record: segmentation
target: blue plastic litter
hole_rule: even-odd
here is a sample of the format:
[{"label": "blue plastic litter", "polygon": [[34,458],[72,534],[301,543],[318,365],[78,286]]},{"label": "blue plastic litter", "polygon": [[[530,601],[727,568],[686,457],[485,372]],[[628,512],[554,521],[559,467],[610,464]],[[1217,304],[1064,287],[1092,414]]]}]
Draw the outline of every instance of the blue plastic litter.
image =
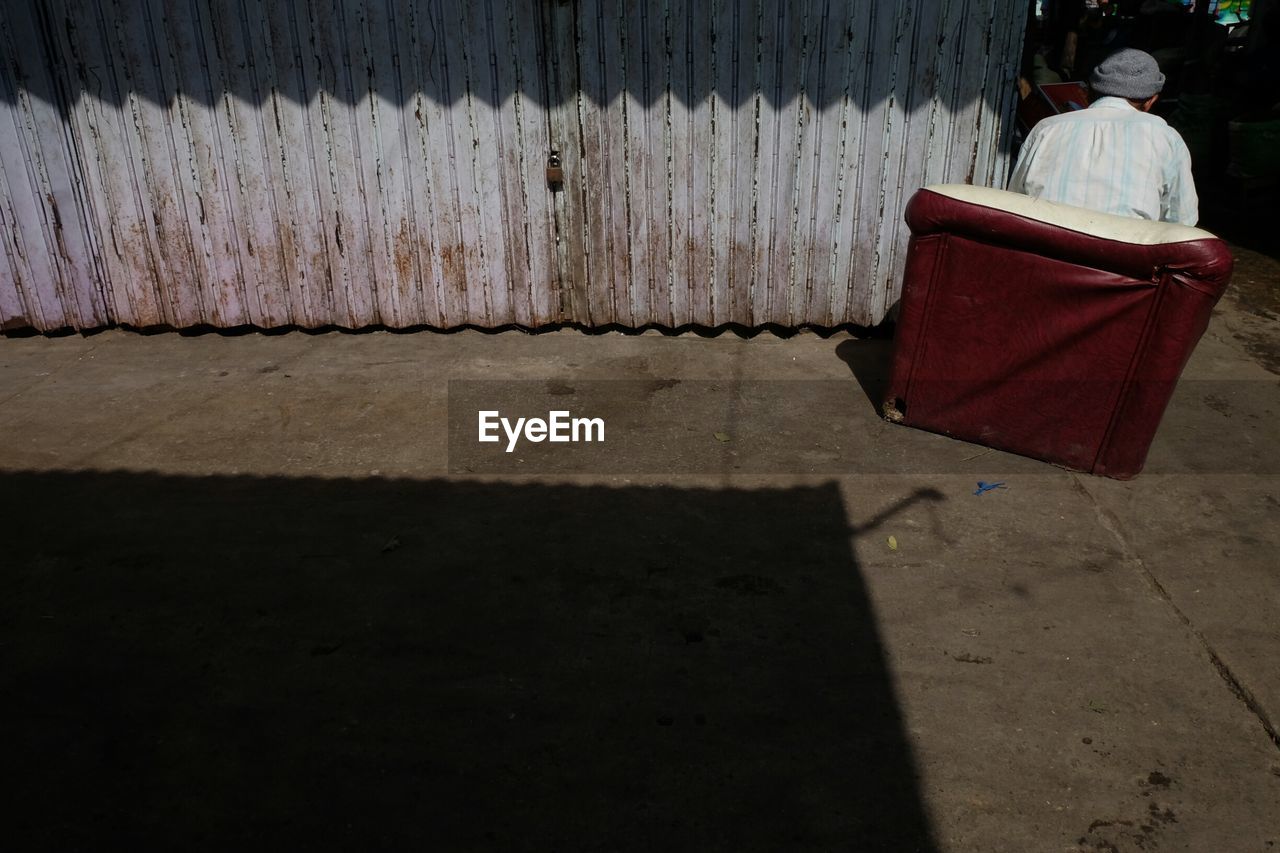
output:
[{"label": "blue plastic litter", "polygon": [[977,483],[978,489],[972,494],[979,496],[986,492],[996,489],[1002,488],[1006,488],[1005,482],[1000,482],[990,483],[983,481],[978,481]]}]

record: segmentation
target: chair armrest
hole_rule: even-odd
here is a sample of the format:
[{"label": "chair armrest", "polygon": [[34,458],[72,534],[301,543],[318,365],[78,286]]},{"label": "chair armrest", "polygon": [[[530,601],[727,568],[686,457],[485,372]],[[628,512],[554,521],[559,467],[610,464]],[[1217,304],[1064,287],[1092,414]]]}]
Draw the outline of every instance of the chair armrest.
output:
[{"label": "chair armrest", "polygon": [[917,191],[907,206],[905,219],[914,236],[951,234],[1121,275],[1132,279],[1155,282],[1167,277],[1210,294],[1220,294],[1230,277],[1233,261],[1227,244],[1205,230],[1180,225],[1111,215],[1031,198],[1022,194],[965,185],[936,185]]}]

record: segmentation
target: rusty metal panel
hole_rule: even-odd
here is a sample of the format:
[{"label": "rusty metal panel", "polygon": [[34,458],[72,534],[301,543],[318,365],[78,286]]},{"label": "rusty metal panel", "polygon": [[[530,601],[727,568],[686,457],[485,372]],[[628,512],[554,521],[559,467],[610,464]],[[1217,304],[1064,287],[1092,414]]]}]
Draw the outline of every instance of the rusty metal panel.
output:
[{"label": "rusty metal panel", "polygon": [[84,212],[87,201],[83,192],[75,145],[54,104],[38,95],[54,86],[53,63],[41,48],[33,18],[0,17],[0,54],[8,58],[0,69],[0,212],[5,261],[0,267],[0,328],[28,326],[47,330],[67,326],[90,328],[108,323],[109,312]]},{"label": "rusty metal panel", "polygon": [[571,225],[588,259],[574,286],[586,293],[587,322],[722,325],[878,323],[897,301],[907,234],[900,215],[911,192],[933,180],[1003,184],[1007,169],[1007,126],[1027,4],[1013,0],[938,0],[932,4],[843,0],[672,0],[620,14],[616,0],[577,0],[570,12],[580,85],[576,119],[587,137],[568,161]]},{"label": "rusty metal panel", "polygon": [[[1005,180],[1009,112],[1026,4],[1018,0],[938,0],[930,4],[842,0],[298,0],[0,0],[0,202],[5,258],[0,267],[0,322],[48,329],[121,323],[139,326],[536,326],[565,321],[591,326],[877,323],[896,301],[906,237],[900,211],[914,188],[940,179],[999,185]],[[559,153],[563,184],[547,184],[551,151]]]}]

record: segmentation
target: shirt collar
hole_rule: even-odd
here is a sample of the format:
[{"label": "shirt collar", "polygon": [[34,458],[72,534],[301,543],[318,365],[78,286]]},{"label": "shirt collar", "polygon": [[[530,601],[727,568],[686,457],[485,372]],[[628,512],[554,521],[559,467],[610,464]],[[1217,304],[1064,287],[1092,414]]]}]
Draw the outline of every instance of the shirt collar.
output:
[{"label": "shirt collar", "polygon": [[1126,99],[1114,96],[1102,96],[1094,101],[1089,108],[1110,109],[1125,109],[1136,110]]}]

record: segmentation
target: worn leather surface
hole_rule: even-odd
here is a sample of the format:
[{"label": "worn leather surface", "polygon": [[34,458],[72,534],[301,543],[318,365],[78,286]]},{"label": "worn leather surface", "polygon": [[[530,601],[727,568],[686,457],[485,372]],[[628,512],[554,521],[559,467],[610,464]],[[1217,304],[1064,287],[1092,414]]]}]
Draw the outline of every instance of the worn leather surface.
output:
[{"label": "worn leather surface", "polygon": [[905,218],[913,234],[909,248],[885,413],[905,424],[1081,470],[1123,479],[1139,473],[1181,371],[1207,325],[1212,308],[1229,281],[1233,258],[1225,244],[1214,237],[1144,245],[1086,234],[1043,221],[923,189],[909,203]]},{"label": "worn leather surface", "polygon": [[1027,218],[1055,225],[1084,234],[1135,244],[1151,245],[1214,238],[1213,234],[1199,228],[1126,216],[1111,214],[1001,190],[964,184],[943,184],[926,187],[930,192],[965,202],[1017,214]]}]

